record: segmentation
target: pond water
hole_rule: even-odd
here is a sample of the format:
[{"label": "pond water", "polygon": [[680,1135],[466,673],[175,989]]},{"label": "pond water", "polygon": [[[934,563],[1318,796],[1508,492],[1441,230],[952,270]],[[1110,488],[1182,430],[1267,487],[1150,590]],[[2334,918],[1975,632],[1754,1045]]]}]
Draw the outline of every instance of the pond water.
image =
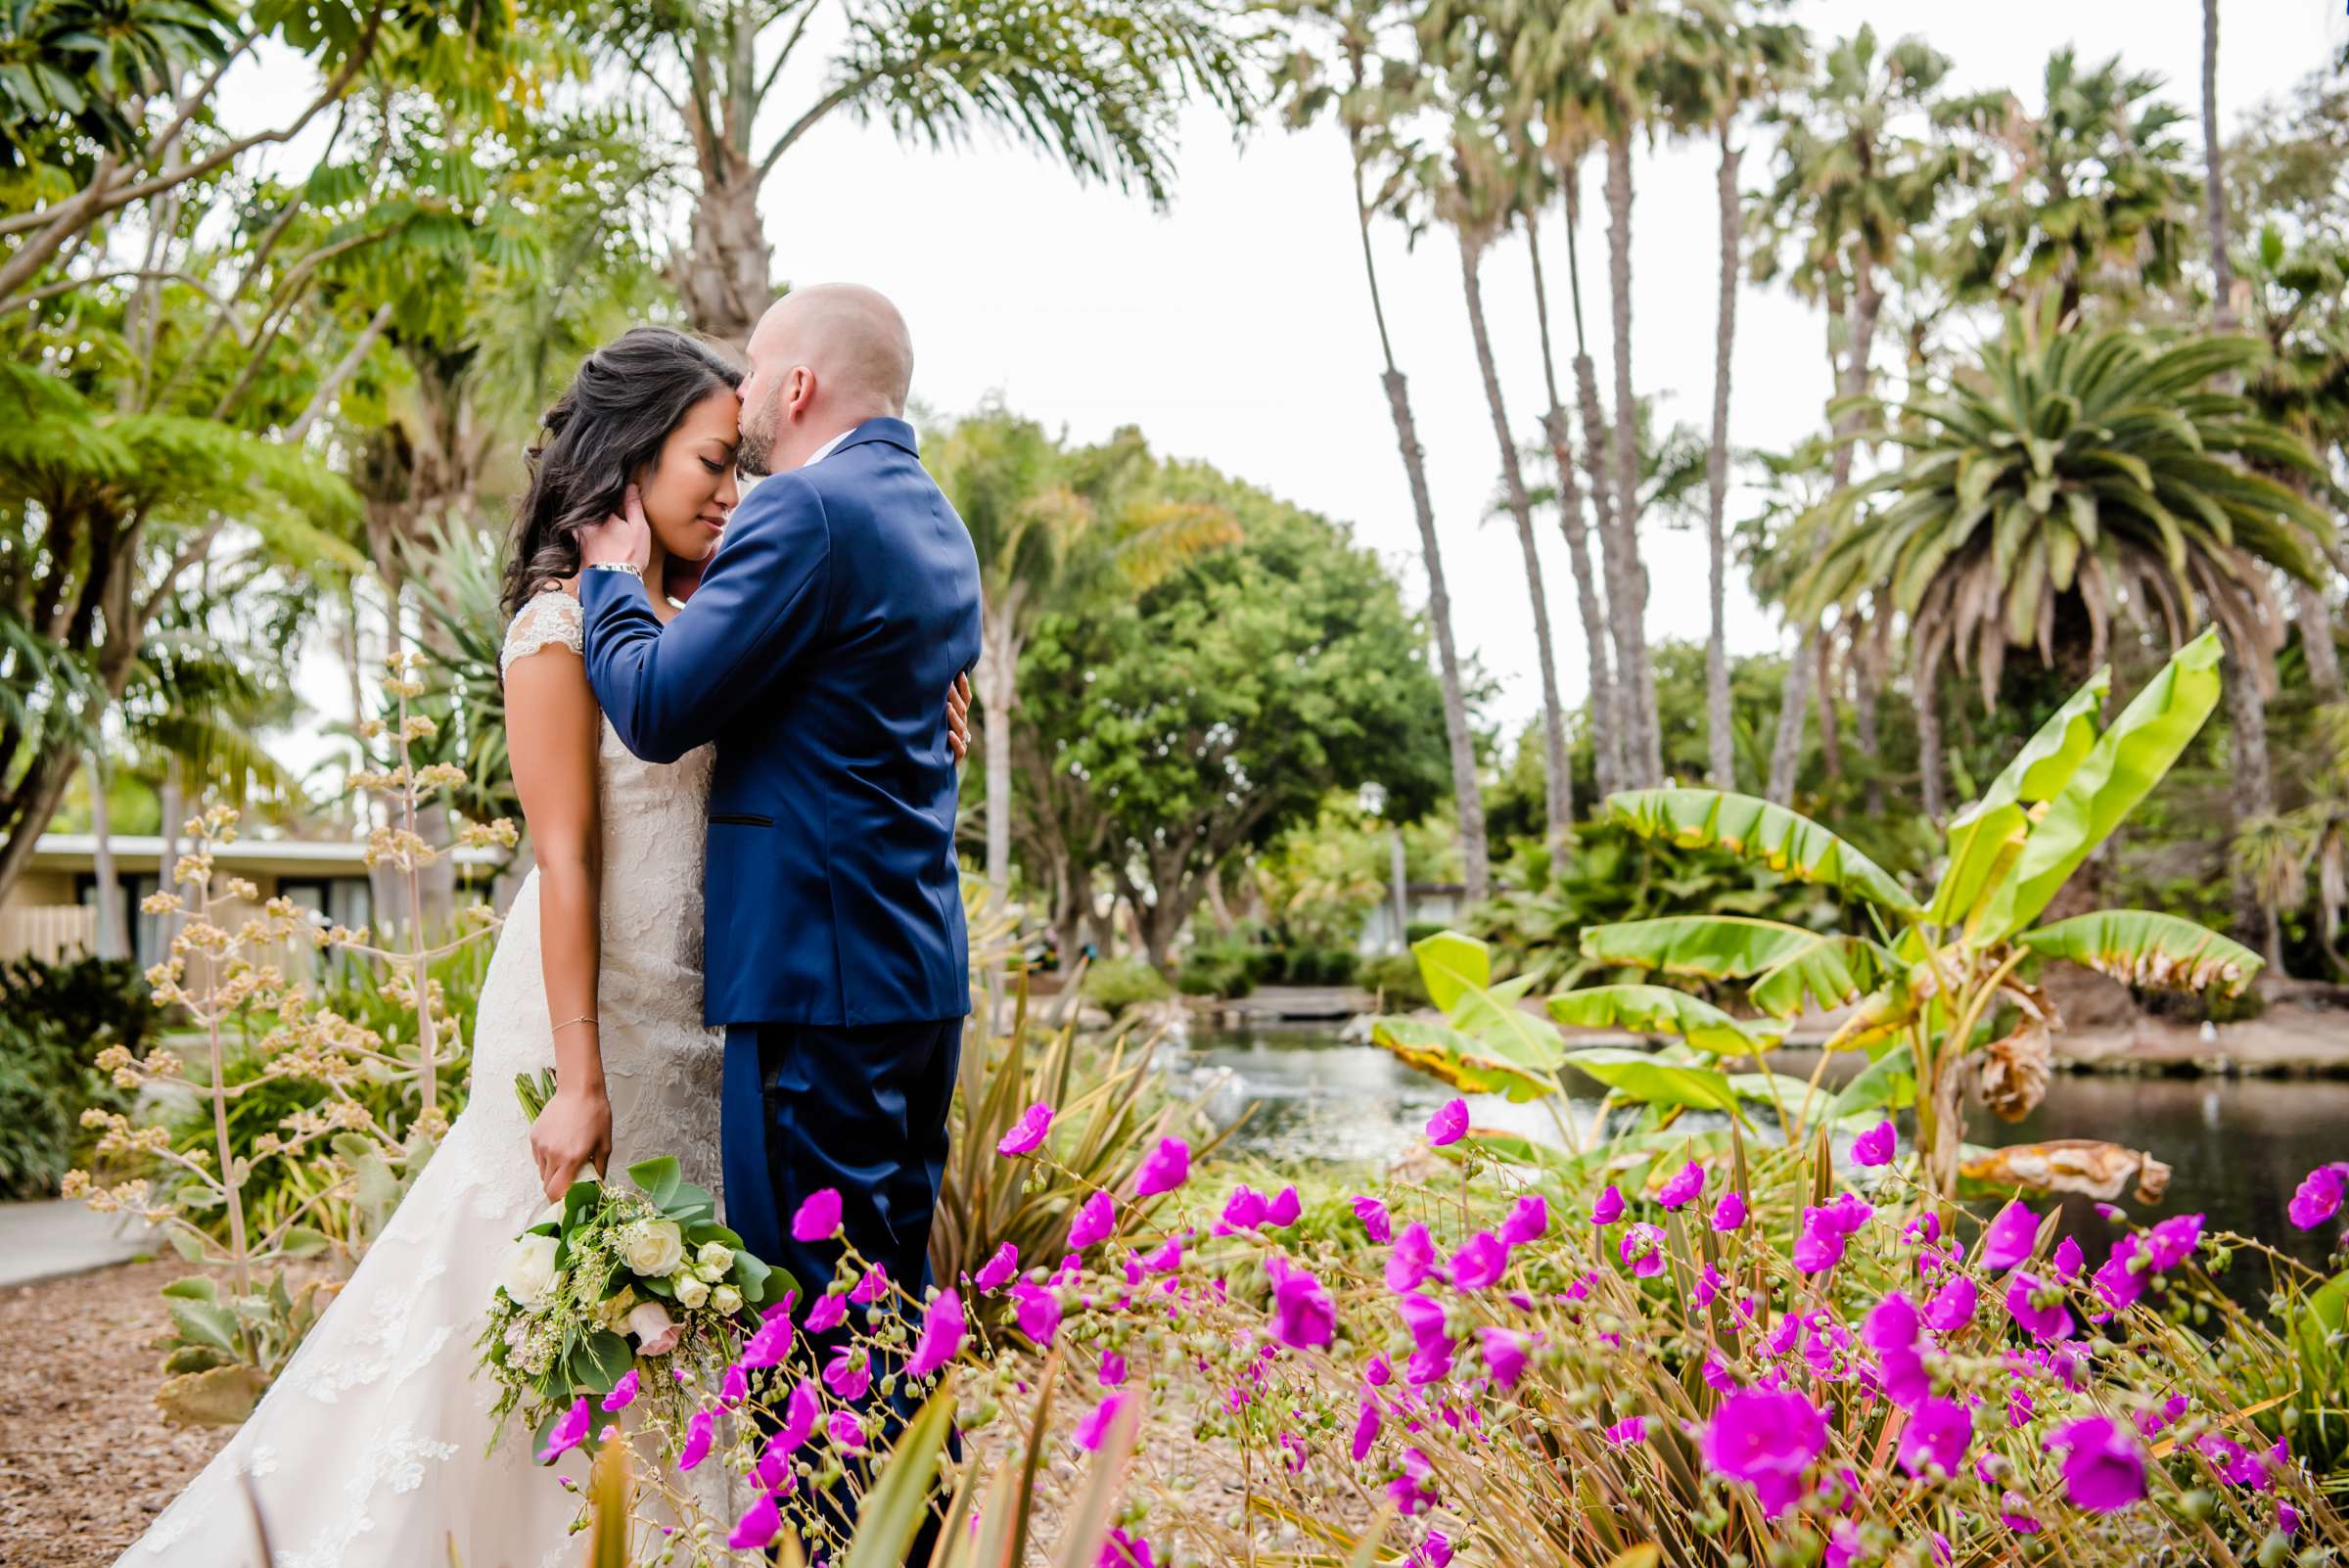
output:
[{"label": "pond water", "polygon": [[[2323,1267],[2332,1231],[2298,1232],[2288,1225],[2284,1209],[2301,1176],[2317,1164],[2349,1157],[2349,1082],[2236,1078],[2150,1078],[2054,1075],[2046,1101],[2030,1118],[2009,1128],[1977,1106],[1969,1113],[1968,1130],[1977,1142],[2016,1143],[2065,1137],[2096,1137],[2149,1150],[2175,1171],[2165,1200],[2152,1208],[2122,1201],[2142,1221],[2200,1210],[2210,1225],[2262,1238],[2314,1266]],[[1225,1127],[1256,1106],[1228,1145],[1236,1152],[1282,1160],[1385,1162],[1419,1140],[1428,1116],[1451,1094],[1374,1045],[1349,1042],[1327,1025],[1194,1032],[1185,1042],[1165,1046],[1162,1063],[1181,1081],[1212,1089],[1205,1108]],[[1560,1137],[1552,1107],[1471,1096],[1471,1121],[1555,1143]],[[2096,1261],[2117,1230],[2085,1199],[2066,1199],[2067,1228]],[[1585,1131],[1596,1122],[1601,1089],[1569,1073],[1570,1114]],[[1807,1079],[1819,1063],[1816,1052],[1786,1051],[1771,1057],[1773,1070]],[[1847,1077],[1860,1061],[1828,1063],[1828,1083]],[[2257,1280],[2237,1278],[2237,1288],[2264,1287],[2264,1269]]]}]

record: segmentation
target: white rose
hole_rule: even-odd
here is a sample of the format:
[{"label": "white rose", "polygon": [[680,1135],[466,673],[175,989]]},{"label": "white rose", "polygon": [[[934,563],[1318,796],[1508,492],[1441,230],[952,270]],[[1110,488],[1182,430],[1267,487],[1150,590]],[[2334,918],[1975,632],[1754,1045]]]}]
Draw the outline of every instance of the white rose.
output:
[{"label": "white rose", "polygon": [[729,1316],[739,1312],[744,1304],[738,1289],[730,1285],[717,1285],[711,1294],[711,1304],[717,1313]]},{"label": "white rose", "polygon": [[734,1253],[721,1242],[712,1241],[702,1245],[696,1256],[696,1270],[704,1278],[714,1283],[729,1270],[734,1260]]},{"label": "white rose", "polygon": [[680,1304],[689,1310],[700,1308],[711,1295],[710,1286],[696,1275],[688,1273],[679,1276],[675,1283],[676,1297]]},{"label": "white rose", "polygon": [[631,1270],[641,1276],[651,1277],[670,1274],[680,1267],[684,1258],[683,1239],[679,1227],[672,1222],[657,1221],[645,1223],[632,1229],[622,1250],[622,1259]]},{"label": "white rose", "polygon": [[514,1301],[525,1308],[538,1306],[554,1287],[557,1241],[554,1237],[527,1234],[517,1238],[501,1265],[499,1282]]}]

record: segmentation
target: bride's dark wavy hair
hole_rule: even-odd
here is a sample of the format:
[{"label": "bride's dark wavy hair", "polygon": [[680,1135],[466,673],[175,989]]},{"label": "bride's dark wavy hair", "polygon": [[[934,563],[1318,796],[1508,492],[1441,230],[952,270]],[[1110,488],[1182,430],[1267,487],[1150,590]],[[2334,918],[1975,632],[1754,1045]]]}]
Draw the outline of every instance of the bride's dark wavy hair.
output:
[{"label": "bride's dark wavy hair", "polygon": [[744,372],[711,345],[669,328],[639,326],[587,356],[563,393],[542,417],[540,438],[525,453],[530,481],[517,507],[506,553],[500,599],[509,618],[542,586],[579,571],[578,531],[621,510],[630,477],[652,462],[690,409],[715,391],[739,388]]}]

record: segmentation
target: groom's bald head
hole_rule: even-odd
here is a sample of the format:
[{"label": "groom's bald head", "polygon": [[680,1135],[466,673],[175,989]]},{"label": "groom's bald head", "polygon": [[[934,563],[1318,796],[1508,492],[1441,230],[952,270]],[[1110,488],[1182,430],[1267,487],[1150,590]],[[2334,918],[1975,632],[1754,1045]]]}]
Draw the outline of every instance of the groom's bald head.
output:
[{"label": "groom's bald head", "polygon": [[912,346],[903,318],[885,296],[862,285],[836,283],[798,288],[768,307],[748,342],[751,373],[742,386],[743,433],[739,461],[753,473],[797,468],[833,437],[874,417],[902,417],[912,375]]}]

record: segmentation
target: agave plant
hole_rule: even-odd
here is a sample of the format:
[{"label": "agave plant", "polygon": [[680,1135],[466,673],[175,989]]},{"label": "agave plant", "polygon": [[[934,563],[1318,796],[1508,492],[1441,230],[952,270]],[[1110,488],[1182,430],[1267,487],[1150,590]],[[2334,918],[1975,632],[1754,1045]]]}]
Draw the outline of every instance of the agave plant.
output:
[{"label": "agave plant", "polygon": [[[2075,693],[2008,763],[1977,804],[1951,822],[1939,884],[1921,900],[1825,827],[1752,797],[1694,790],[1642,791],[1611,798],[1610,814],[1639,834],[1687,849],[1727,848],[1782,875],[1834,888],[1864,904],[1873,930],[1828,934],[1729,915],[1694,914],[1598,928],[1584,934],[1586,955],[1673,975],[1740,982],[1755,1010],[1781,1023],[1808,1011],[1853,1006],[1827,1048],[1865,1050],[1883,1071],[1865,1076],[1911,1083],[1927,1179],[1945,1195],[1957,1190],[1963,1131],[1961,1091],[1969,1075],[1983,1078],[2000,1111],[2018,1118],[2036,1103],[2055,1018],[2030,978],[2047,961],[2074,962],[2138,988],[2240,994],[2263,962],[2251,949],[2181,917],[2143,910],[2105,910],[2037,923],[2065,882],[2162,778],[2207,718],[2220,694],[2218,634],[2212,629],[2180,650],[2106,729],[2097,729],[2110,672],[2101,670]],[[1675,1034],[1701,1052],[1724,1049],[1719,1021],[1650,1007],[1652,988],[1617,986],[1554,997],[1552,1011],[1575,1022],[1599,1022],[1607,1011],[1639,1014],[1640,1026]],[[1983,1170],[2039,1169],[2060,1176],[2066,1162],[1989,1155]]]}]

